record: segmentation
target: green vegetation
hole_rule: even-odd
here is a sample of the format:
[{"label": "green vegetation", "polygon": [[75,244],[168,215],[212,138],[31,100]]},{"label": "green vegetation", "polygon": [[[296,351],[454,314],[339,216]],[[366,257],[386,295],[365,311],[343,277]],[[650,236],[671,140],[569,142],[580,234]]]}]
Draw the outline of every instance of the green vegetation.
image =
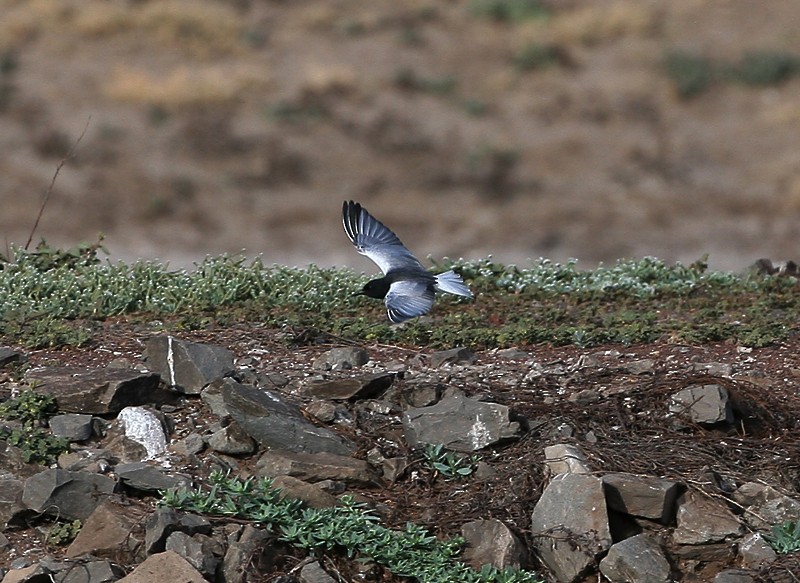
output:
[{"label": "green vegetation", "polygon": [[55,436],[43,426],[46,420],[57,412],[57,403],[53,397],[26,390],[21,393],[18,397],[10,399],[0,404],[0,418],[17,421],[17,426],[7,427],[0,427],[0,439],[21,449],[23,460],[27,463],[37,463],[48,464],[52,462],[62,453],[69,450],[69,444],[66,439]]},{"label": "green vegetation", "polygon": [[542,259],[525,266],[503,265],[490,260],[437,262],[434,271],[452,268],[462,274],[477,296],[473,301],[442,294],[429,316],[391,327],[381,302],[353,295],[368,278],[345,269],[297,268],[264,265],[263,261],[224,256],[208,258],[191,270],[171,270],[157,262],[112,263],[97,261],[98,246],[85,245],[66,252],[42,246],[33,253],[15,249],[11,260],[0,264],[0,333],[9,341],[35,347],[86,344],[102,319],[125,316],[140,321],[161,320],[165,329],[191,329],[245,322],[282,328],[290,342],[332,334],[358,342],[376,342],[433,347],[471,346],[476,349],[542,343],[587,346],[609,343],[635,344],[664,339],[689,343],[731,341],[758,348],[787,338],[800,314],[797,278],[707,271],[705,263],[668,265],[656,259],[627,260],[589,270],[578,270],[576,260],[563,265]]},{"label": "green vegetation", "polygon": [[736,63],[718,62],[690,52],[676,51],[668,53],[665,59],[665,70],[673,82],[680,97],[691,98],[701,94],[711,87],[715,81],[730,81],[752,86],[770,86],[780,84],[800,73],[800,56],[785,52],[764,50],[747,52]]},{"label": "green vegetation", "polygon": [[542,69],[561,65],[563,57],[559,47],[551,44],[531,43],[522,48],[514,57],[513,61],[515,66],[521,71],[528,71]]},{"label": "green vegetation", "polygon": [[550,11],[544,2],[537,0],[473,0],[470,4],[469,8],[471,13],[475,16],[489,18],[498,22],[509,23],[513,24],[532,19],[546,18],[550,15]]},{"label": "green vegetation", "polygon": [[435,445],[429,444],[424,447],[423,453],[424,461],[426,465],[448,480],[463,478],[472,474],[479,459],[478,456],[469,456],[455,452],[445,451],[443,445],[439,444]]},{"label": "green vegetation", "polygon": [[264,478],[259,480],[230,478],[218,471],[210,475],[210,488],[169,490],[163,494],[162,504],[176,509],[205,514],[229,516],[256,522],[279,533],[282,540],[317,556],[327,553],[344,553],[347,557],[370,558],[384,566],[396,575],[415,578],[426,583],[535,583],[541,580],[532,573],[511,569],[501,571],[487,567],[478,572],[458,562],[457,558],[464,541],[460,538],[443,541],[429,534],[424,528],[409,523],[404,530],[392,530],[381,525],[378,517],[351,497],[342,497],[337,507],[319,509],[303,508],[300,502],[280,497],[280,491],[272,487],[272,480]]},{"label": "green vegetation", "polygon": [[49,544],[60,545],[66,545],[76,538],[82,527],[81,521],[77,519],[71,522],[65,522],[55,523],[48,531],[46,540]]},{"label": "green vegetation", "polygon": [[788,521],[782,524],[773,526],[770,535],[766,535],[765,538],[775,551],[780,554],[786,554],[800,551],[800,520],[795,521]]},{"label": "green vegetation", "polygon": [[421,76],[412,69],[404,68],[397,71],[394,82],[397,87],[402,89],[422,92],[442,96],[448,96],[454,93],[458,85],[458,79],[452,75],[446,75],[439,77],[427,77]]}]

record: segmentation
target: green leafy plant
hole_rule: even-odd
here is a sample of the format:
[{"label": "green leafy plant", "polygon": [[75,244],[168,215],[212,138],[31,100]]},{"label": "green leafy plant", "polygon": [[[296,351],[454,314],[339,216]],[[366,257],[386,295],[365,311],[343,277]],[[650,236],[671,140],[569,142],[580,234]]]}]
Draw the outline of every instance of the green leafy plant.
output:
[{"label": "green leafy plant", "polygon": [[82,522],[77,519],[71,522],[67,522],[55,523],[48,532],[46,540],[49,544],[60,545],[65,545],[75,539],[82,527]]},{"label": "green leafy plant", "polygon": [[443,445],[439,444],[427,444],[423,450],[423,454],[426,465],[448,480],[458,479],[466,477],[472,474],[480,457],[474,455],[470,456],[445,450]]},{"label": "green leafy plant", "polygon": [[464,541],[459,537],[448,540],[440,540],[422,527],[408,523],[403,530],[392,530],[381,525],[378,517],[351,497],[343,496],[336,507],[318,509],[306,508],[298,501],[281,497],[279,490],[272,487],[272,481],[267,478],[242,480],[215,471],[210,477],[208,486],[194,489],[173,489],[163,493],[161,504],[182,510],[206,514],[232,516],[259,523],[278,532],[282,540],[317,556],[330,552],[342,552],[351,558],[370,558],[400,576],[409,577],[428,583],[537,583],[541,581],[534,573],[514,569],[475,571],[456,560]]},{"label": "green leafy plant", "polygon": [[771,533],[764,537],[776,552],[780,554],[786,554],[800,551],[800,520],[795,521],[788,521],[781,524],[772,526]]},{"label": "green leafy plant", "polygon": [[473,15],[492,19],[499,22],[508,23],[518,23],[526,20],[546,18],[549,16],[550,12],[545,3],[538,0],[473,0],[470,4],[469,9]]},{"label": "green leafy plant", "polygon": [[57,403],[52,396],[40,394],[33,391],[23,391],[19,396],[0,404],[0,418],[17,421],[18,425],[10,427],[0,427],[0,438],[21,449],[23,460],[27,463],[50,463],[55,460],[57,456],[69,449],[69,443],[66,439],[55,436],[49,431],[42,427],[43,422],[57,411]]},{"label": "green leafy plant", "polygon": [[679,96],[686,99],[698,96],[709,88],[716,75],[713,65],[710,59],[691,53],[683,51],[674,51],[667,54],[665,61],[665,68],[668,75],[674,83]]}]

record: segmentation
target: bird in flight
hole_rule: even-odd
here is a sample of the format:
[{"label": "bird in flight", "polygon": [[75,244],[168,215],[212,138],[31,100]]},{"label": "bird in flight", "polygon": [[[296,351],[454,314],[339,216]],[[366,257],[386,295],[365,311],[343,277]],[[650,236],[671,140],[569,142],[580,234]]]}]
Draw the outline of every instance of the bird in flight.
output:
[{"label": "bird in flight", "polygon": [[399,323],[426,313],[432,308],[436,291],[472,298],[472,293],[459,275],[451,270],[435,275],[426,270],[423,266],[392,231],[371,215],[358,202],[344,201],[342,211],[344,231],[359,253],[366,256],[378,265],[385,276],[369,281],[358,294],[384,300],[389,318],[393,323]]}]

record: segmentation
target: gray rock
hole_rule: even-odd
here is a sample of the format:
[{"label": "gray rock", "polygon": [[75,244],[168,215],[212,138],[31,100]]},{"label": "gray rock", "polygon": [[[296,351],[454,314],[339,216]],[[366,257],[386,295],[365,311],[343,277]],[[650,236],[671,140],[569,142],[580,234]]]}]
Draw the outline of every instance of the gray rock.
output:
[{"label": "gray rock", "polygon": [[739,535],[742,531],[742,526],[736,516],[722,503],[690,490],[685,493],[678,499],[677,522],[677,527],[672,534],[673,542],[682,545],[704,545],[724,540],[726,537]]},{"label": "gray rock", "polygon": [[69,563],[65,564],[65,574],[59,583],[109,583],[114,582],[122,578],[125,574],[124,569],[114,562],[110,560],[92,560],[90,561],[82,562],[78,569],[74,563]]},{"label": "gray rock", "polygon": [[40,564],[20,566],[15,566],[12,561],[11,568],[2,580],[5,583],[49,583],[53,580],[51,576],[53,572]]},{"label": "gray rock", "polygon": [[167,438],[160,418],[153,412],[143,407],[126,407],[118,414],[117,421],[122,427],[127,438],[142,445],[146,451],[146,459],[151,459],[166,451]]},{"label": "gray rock", "polygon": [[88,439],[92,436],[93,418],[91,415],[79,414],[63,414],[54,416],[49,419],[49,426],[52,433],[57,436],[65,438],[71,442],[83,441]]},{"label": "gray rock", "polygon": [[136,527],[140,524],[145,515],[145,511],[135,504],[127,504],[111,499],[107,499],[100,503],[84,522],[83,527],[67,549],[66,555],[69,559],[85,555],[91,555],[102,558],[119,559],[120,551],[127,548],[132,552],[136,552],[136,547],[143,542],[143,536],[136,531]]},{"label": "gray rock", "polygon": [[145,551],[148,555],[160,552],[165,549],[167,539],[173,532],[182,532],[190,536],[197,534],[210,535],[212,530],[210,522],[202,516],[180,512],[164,507],[159,507],[148,518],[145,524]]},{"label": "gray rock", "polygon": [[742,538],[738,545],[738,552],[743,567],[750,568],[758,568],[764,565],[771,563],[776,560],[777,554],[773,548],[767,542],[760,533],[750,533]]},{"label": "gray rock", "polygon": [[430,407],[408,409],[403,417],[403,424],[406,441],[413,447],[425,444],[443,445],[447,449],[468,452],[475,451],[502,441],[518,437],[521,429],[519,423],[510,420],[508,407],[503,405],[483,402],[468,398],[460,390],[452,389],[447,391],[440,402]]},{"label": "gray rock", "polygon": [[283,475],[275,478],[273,482],[273,486],[281,490],[280,496],[301,501],[311,508],[326,508],[336,506],[337,502],[336,497],[323,490],[317,486],[294,477]]},{"label": "gray rock", "polygon": [[78,520],[85,521],[102,501],[115,490],[116,482],[112,479],[101,475],[82,472],[75,472],[59,469],[49,469],[32,476],[26,480],[22,496],[22,502],[24,506],[36,512],[58,517],[65,520]]},{"label": "gray rock", "polygon": [[305,406],[304,410],[308,414],[312,416],[316,419],[324,423],[331,423],[336,419],[338,410],[337,406],[334,402],[320,400],[318,401],[314,401]]},{"label": "gray rock", "polygon": [[555,475],[563,473],[576,473],[587,474],[591,472],[588,462],[583,452],[579,447],[569,444],[556,444],[544,448],[545,462],[551,475]]},{"label": "gray rock", "polygon": [[569,583],[577,579],[594,564],[598,555],[610,548],[612,542],[602,481],[594,476],[571,473],[556,475],[544,491],[533,511],[531,526],[534,548],[543,562],[549,567],[559,581]]},{"label": "gray rock", "polygon": [[36,391],[56,397],[60,411],[90,414],[100,414],[117,413],[125,407],[147,404],[163,404],[175,400],[175,394],[161,388],[159,375],[152,373],[144,373],[134,370],[100,368],[92,369],[73,367],[42,367],[27,371],[26,380],[31,383],[36,383]]},{"label": "gray rock", "polygon": [[209,536],[201,534],[190,535],[177,531],[169,535],[165,544],[166,550],[175,552],[185,559],[191,565],[207,578],[213,578],[226,550],[220,542]]},{"label": "gray rock", "polygon": [[653,477],[647,477],[624,473],[610,473],[602,477],[606,490],[606,498],[608,507],[614,510],[635,516],[647,518],[666,524],[671,523],[674,516],[675,502],[680,489],[680,484],[674,481]]},{"label": "gray rock", "polygon": [[317,561],[314,561],[305,565],[300,571],[300,579],[301,583],[336,583],[336,580],[325,571]]},{"label": "gray rock", "polygon": [[221,453],[228,455],[243,455],[252,453],[256,450],[256,445],[254,441],[237,423],[233,422],[227,426],[215,432],[209,437],[207,442],[209,447],[215,451]]},{"label": "gray rock", "polygon": [[369,361],[369,357],[368,353],[365,349],[358,347],[338,347],[327,351],[313,361],[312,368],[322,370],[341,370],[350,369],[362,366]]},{"label": "gray rock", "polygon": [[222,583],[244,583],[248,580],[246,572],[248,565],[256,558],[257,551],[269,541],[272,535],[261,529],[246,525],[242,530],[240,536],[229,545],[219,571]]},{"label": "gray rock", "polygon": [[24,481],[12,478],[0,478],[0,531],[2,531],[13,517],[23,511],[22,496],[24,489]]},{"label": "gray rock", "polygon": [[378,373],[361,377],[326,380],[313,380],[302,387],[302,394],[319,399],[338,400],[374,398],[382,394],[392,385],[395,375],[391,373]]},{"label": "gray rock", "polygon": [[437,368],[445,364],[474,364],[477,359],[474,353],[469,348],[460,347],[442,351],[435,352],[430,355],[430,363],[432,367]]},{"label": "gray rock", "polygon": [[196,343],[168,336],[155,336],[147,341],[145,351],[146,362],[149,368],[158,373],[165,383],[186,394],[199,394],[209,384],[234,372],[233,352],[221,346]]},{"label": "gray rock", "polygon": [[655,360],[651,359],[642,359],[622,364],[621,368],[628,373],[636,375],[649,374],[653,372],[655,365]]},{"label": "gray rock", "polygon": [[4,368],[10,364],[18,364],[26,362],[28,359],[26,355],[22,352],[9,347],[0,347],[0,368]]},{"label": "gray rock", "polygon": [[713,580],[713,583],[755,583],[756,579],[751,574],[746,571],[737,569],[728,569],[717,574]]},{"label": "gray rock", "polygon": [[530,358],[530,354],[518,348],[514,347],[509,348],[497,350],[495,354],[500,358],[511,360],[526,360]]},{"label": "gray rock", "polygon": [[463,554],[463,560],[475,569],[480,570],[483,565],[489,564],[501,570],[510,567],[520,568],[527,560],[525,547],[509,528],[498,519],[470,521],[462,526],[461,533],[467,544]]},{"label": "gray rock", "polygon": [[378,479],[371,467],[363,460],[327,453],[303,453],[275,450],[271,450],[264,453],[256,464],[255,474],[260,476],[273,477],[284,475],[311,482],[315,482],[327,479],[339,481],[355,485],[374,485]]},{"label": "gray rock", "polygon": [[235,382],[231,379],[226,379],[223,389],[225,404],[232,417],[248,435],[267,448],[313,453],[326,452],[343,455],[348,455],[354,452],[357,447],[351,441],[325,428],[316,426],[305,419],[297,406],[288,403],[278,394]]},{"label": "gray rock", "polygon": [[130,574],[118,581],[122,583],[149,583],[170,581],[184,583],[207,583],[204,577],[185,559],[173,551],[168,551],[150,556],[133,570]]},{"label": "gray rock", "polygon": [[228,416],[228,412],[225,406],[222,391],[224,384],[224,379],[219,379],[211,383],[201,391],[200,396],[202,400],[213,414],[219,417],[224,417]]},{"label": "gray rock", "polygon": [[115,471],[118,477],[125,485],[134,489],[146,492],[155,492],[172,488],[184,487],[189,485],[190,479],[179,476],[171,476],[164,473],[164,469],[144,462],[133,462],[117,465]]},{"label": "gray rock", "polygon": [[696,372],[705,373],[712,376],[723,377],[731,377],[733,373],[733,365],[726,363],[713,362],[699,363],[693,363],[692,371]]},{"label": "gray rock", "polygon": [[181,456],[186,457],[200,453],[205,447],[205,442],[200,434],[196,433],[191,433],[179,441],[173,443],[170,447],[171,451]]},{"label": "gray rock", "polygon": [[600,572],[613,583],[668,583],[672,580],[670,576],[670,565],[663,551],[658,543],[646,534],[640,534],[619,542],[611,546],[606,557],[600,561]]},{"label": "gray rock", "polygon": [[692,421],[702,424],[713,424],[723,422],[731,424],[734,420],[732,408],[728,392],[724,387],[716,384],[692,385],[672,395],[669,406],[671,412],[681,414],[687,414]]},{"label": "gray rock", "polygon": [[119,460],[114,453],[106,449],[84,448],[78,450],[64,453],[59,456],[58,461],[58,467],[66,470],[75,471],[82,471],[105,474],[109,472],[112,465],[118,463]]}]

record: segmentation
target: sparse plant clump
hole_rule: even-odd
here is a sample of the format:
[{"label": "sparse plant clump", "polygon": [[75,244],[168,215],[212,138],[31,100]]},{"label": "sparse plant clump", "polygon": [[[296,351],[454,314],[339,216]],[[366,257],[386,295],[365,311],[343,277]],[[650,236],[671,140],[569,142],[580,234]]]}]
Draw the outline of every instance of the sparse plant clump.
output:
[{"label": "sparse plant clump", "polygon": [[765,538],[775,551],[780,554],[786,554],[800,551],[800,520],[795,521],[789,521],[772,527],[771,534],[765,536]]},{"label": "sparse plant clump", "polygon": [[77,536],[83,526],[81,521],[77,519],[71,522],[59,522],[54,524],[48,531],[46,541],[50,544],[59,545],[59,546],[68,544]]},{"label": "sparse plant clump", "polygon": [[426,465],[443,477],[446,480],[451,480],[464,478],[472,474],[479,459],[476,455],[469,456],[445,450],[443,445],[439,444],[435,445],[429,443],[423,450],[423,455]]},{"label": "sparse plant clump", "polygon": [[29,390],[23,392],[17,397],[0,404],[0,418],[16,421],[15,425],[8,427],[0,427],[0,438],[8,443],[21,449],[23,460],[27,463],[50,463],[60,454],[69,450],[69,444],[66,439],[54,436],[51,432],[43,427],[44,422],[59,410],[56,401],[52,396],[40,394]]},{"label": "sparse plant clump", "polygon": [[303,508],[301,502],[281,497],[279,490],[273,488],[271,479],[243,480],[228,477],[220,472],[213,472],[210,477],[210,488],[171,490],[164,493],[162,504],[186,511],[235,517],[256,522],[278,532],[282,540],[317,556],[327,553],[344,553],[347,557],[370,558],[397,575],[431,583],[534,583],[542,581],[533,573],[512,569],[499,570],[492,568],[475,571],[456,560],[464,541],[459,538],[443,541],[429,534],[425,528],[409,523],[404,530],[392,530],[381,525],[378,517],[351,497],[342,497],[338,506],[320,509]]}]

